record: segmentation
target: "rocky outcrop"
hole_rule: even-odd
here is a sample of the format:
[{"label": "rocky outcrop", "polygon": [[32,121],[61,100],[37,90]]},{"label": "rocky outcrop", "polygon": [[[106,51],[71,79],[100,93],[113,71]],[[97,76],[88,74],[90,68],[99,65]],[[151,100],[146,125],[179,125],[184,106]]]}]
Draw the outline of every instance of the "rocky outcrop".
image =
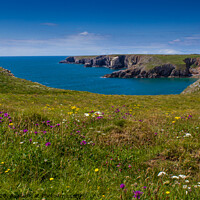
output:
[{"label": "rocky outcrop", "polygon": [[200,92],[200,79],[197,80],[197,81],[187,87],[181,94],[185,94],[198,93]]},{"label": "rocky outcrop", "polygon": [[175,64],[172,62],[167,62],[162,60],[159,56],[151,55],[103,55],[99,56],[79,56],[69,57],[59,63],[67,63],[82,64],[86,67],[105,67],[117,70],[119,69],[119,71],[116,71],[110,74],[107,74],[103,77],[110,78],[148,78],[171,77],[189,77],[195,75],[200,75],[200,57],[194,58],[186,58],[182,60],[182,64]]},{"label": "rocky outcrop", "polygon": [[3,74],[7,75],[8,76],[14,76],[11,72],[10,70],[5,69],[1,67],[0,68],[0,73]]}]

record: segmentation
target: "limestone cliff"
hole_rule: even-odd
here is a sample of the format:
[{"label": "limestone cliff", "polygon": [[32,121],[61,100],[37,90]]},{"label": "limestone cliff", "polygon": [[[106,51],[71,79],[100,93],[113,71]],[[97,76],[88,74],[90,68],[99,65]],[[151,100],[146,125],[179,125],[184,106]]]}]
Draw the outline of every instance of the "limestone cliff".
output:
[{"label": "limestone cliff", "polygon": [[112,78],[117,78],[115,77],[124,78],[148,78],[171,77],[185,77],[196,76],[200,75],[200,55],[135,55],[112,55],[90,56],[81,56],[67,57],[64,61],[60,61],[60,63],[65,63],[84,64],[85,67],[105,67],[117,70],[119,69],[119,71],[116,71],[110,74],[107,74],[103,77]]}]

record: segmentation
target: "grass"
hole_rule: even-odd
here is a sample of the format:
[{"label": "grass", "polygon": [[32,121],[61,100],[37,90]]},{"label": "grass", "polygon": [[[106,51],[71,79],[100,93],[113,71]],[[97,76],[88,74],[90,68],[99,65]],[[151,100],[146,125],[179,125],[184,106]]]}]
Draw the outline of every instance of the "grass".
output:
[{"label": "grass", "polygon": [[[200,150],[199,124],[200,94],[180,95],[140,96],[110,95],[101,95],[84,92],[60,90],[46,87],[39,84],[9,76],[5,74],[0,74],[0,161],[0,199],[117,199],[136,199],[138,194],[143,199],[197,199],[200,195]],[[158,176],[159,172],[165,172],[165,175]],[[142,191],[141,195],[135,192]]]}]

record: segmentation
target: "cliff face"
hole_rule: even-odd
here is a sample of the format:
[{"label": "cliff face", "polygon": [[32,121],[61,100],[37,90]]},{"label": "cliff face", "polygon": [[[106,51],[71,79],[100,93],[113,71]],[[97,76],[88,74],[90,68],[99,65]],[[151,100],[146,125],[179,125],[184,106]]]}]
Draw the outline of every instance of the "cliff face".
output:
[{"label": "cliff face", "polygon": [[117,78],[115,77],[124,78],[148,78],[171,77],[189,77],[195,75],[200,75],[200,57],[191,58],[182,56],[181,58],[180,64],[174,61],[175,55],[174,55],[173,59],[169,55],[167,60],[165,56],[147,55],[103,55],[101,56],[88,56],[82,57],[78,56],[65,58],[67,59],[59,63],[66,63],[83,64],[87,67],[105,67],[113,69],[119,69],[119,71],[114,72],[110,74],[105,75],[104,77],[111,78]]}]

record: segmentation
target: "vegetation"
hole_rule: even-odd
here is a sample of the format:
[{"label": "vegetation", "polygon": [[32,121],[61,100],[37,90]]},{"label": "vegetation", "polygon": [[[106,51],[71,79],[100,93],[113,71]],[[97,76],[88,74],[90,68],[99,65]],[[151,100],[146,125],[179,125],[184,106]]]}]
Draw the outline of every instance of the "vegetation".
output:
[{"label": "vegetation", "polygon": [[19,79],[0,72],[0,199],[84,199],[117,199],[182,199],[197,199],[200,195],[200,140],[199,133],[200,93],[186,95],[135,96],[115,95],[101,95],[84,92],[60,90],[46,87],[39,84]]}]

